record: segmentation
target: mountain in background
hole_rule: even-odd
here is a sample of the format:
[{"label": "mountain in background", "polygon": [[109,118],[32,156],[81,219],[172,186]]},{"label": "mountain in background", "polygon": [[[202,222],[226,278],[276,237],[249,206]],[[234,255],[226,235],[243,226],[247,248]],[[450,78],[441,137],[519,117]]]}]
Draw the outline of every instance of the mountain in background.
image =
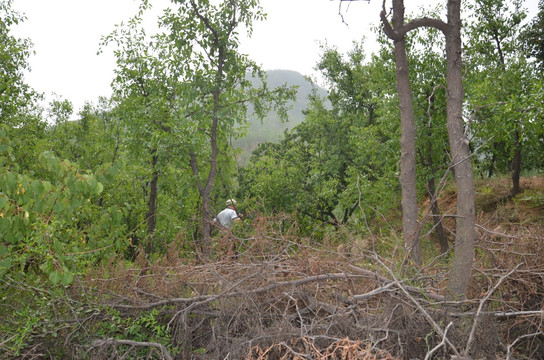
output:
[{"label": "mountain in background", "polygon": [[239,163],[244,166],[249,159],[252,153],[260,143],[269,142],[277,142],[283,138],[284,131],[293,127],[304,120],[303,110],[307,108],[309,102],[308,98],[314,88],[320,97],[327,97],[327,91],[313,84],[301,74],[295,71],[285,70],[273,70],[267,71],[268,79],[267,78],[268,87],[272,89],[285,84],[288,86],[298,86],[296,99],[288,113],[288,121],[282,123],[277,114],[271,111],[261,123],[255,116],[248,117],[249,125],[246,136],[233,141],[233,147],[242,150],[239,156]]}]

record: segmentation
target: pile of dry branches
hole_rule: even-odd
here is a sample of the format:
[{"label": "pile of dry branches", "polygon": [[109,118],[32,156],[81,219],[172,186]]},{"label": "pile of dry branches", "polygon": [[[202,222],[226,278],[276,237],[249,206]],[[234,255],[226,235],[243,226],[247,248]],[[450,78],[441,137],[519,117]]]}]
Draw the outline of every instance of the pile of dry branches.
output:
[{"label": "pile of dry branches", "polygon": [[[153,309],[158,310],[171,335],[169,344],[108,338],[89,339],[89,345],[75,347],[75,356],[88,356],[94,358],[120,358],[137,349],[147,348],[152,358],[177,359],[388,359],[477,358],[511,358],[519,348],[526,354],[542,354],[544,348],[542,331],[544,288],[542,263],[537,267],[532,255],[520,254],[521,262],[488,269],[481,259],[472,288],[471,301],[460,303],[446,303],[442,295],[447,272],[436,265],[418,270],[409,277],[398,278],[399,268],[365,249],[351,248],[348,255],[340,247],[334,251],[318,250],[305,243],[297,243],[285,238],[255,238],[244,240],[243,252],[235,256],[227,251],[217,261],[206,263],[185,263],[173,253],[151,264],[141,258],[138,267],[126,268],[116,262],[92,274],[85,284],[87,294],[91,290],[101,301],[128,318]],[[483,250],[492,245],[493,232],[486,232],[482,239]],[[505,292],[517,292],[511,302]],[[99,315],[94,321],[104,321]],[[106,274],[116,274],[114,279]]]}]

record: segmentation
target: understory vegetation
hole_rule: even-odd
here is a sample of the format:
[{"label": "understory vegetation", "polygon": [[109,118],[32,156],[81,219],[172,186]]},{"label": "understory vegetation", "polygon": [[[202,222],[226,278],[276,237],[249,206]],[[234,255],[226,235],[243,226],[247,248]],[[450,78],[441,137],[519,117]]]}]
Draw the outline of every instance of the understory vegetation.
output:
[{"label": "understory vegetation", "polygon": [[[544,348],[541,332],[544,291],[543,265],[544,247],[544,176],[522,178],[522,194],[505,200],[510,184],[506,179],[483,180],[478,183],[478,230],[477,255],[467,301],[456,307],[443,300],[449,253],[440,255],[440,246],[430,234],[423,239],[424,267],[416,270],[407,263],[403,249],[398,216],[386,215],[369,229],[369,235],[362,237],[345,229],[339,230],[342,235],[328,238],[319,243],[296,235],[297,223],[287,215],[273,217],[260,214],[237,225],[229,235],[213,237],[213,262],[203,264],[184,255],[184,238],[172,243],[166,253],[151,261],[146,258],[142,248],[134,261],[127,261],[121,254],[95,266],[66,286],[53,288],[42,284],[24,284],[10,277],[2,279],[3,287],[11,289],[2,306],[3,331],[11,336],[4,341],[5,359],[12,358],[15,351],[22,358],[110,359],[115,358],[212,359],[225,358],[248,359],[402,359],[445,358],[468,349],[471,358],[541,358]],[[449,185],[439,203],[445,209],[454,208],[451,195],[455,190]],[[448,233],[453,232],[452,221],[448,220],[444,224]]]}]

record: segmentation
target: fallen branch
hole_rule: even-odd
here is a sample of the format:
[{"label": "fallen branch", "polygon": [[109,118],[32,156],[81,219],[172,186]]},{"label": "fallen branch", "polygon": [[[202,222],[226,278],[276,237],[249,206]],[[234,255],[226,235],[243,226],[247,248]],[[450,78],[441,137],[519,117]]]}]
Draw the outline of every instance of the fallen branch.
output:
[{"label": "fallen branch", "polygon": [[159,343],[151,342],[140,342],[128,340],[116,339],[110,338],[103,340],[97,340],[92,344],[91,348],[102,347],[108,345],[112,345],[116,346],[121,345],[128,345],[134,347],[151,347],[161,349],[162,359],[167,360],[172,360],[172,358],[165,346]]},{"label": "fallen branch", "polygon": [[535,333],[527,334],[522,335],[517,338],[516,339],[512,344],[508,345],[507,350],[507,355],[506,360],[510,360],[511,358],[511,349],[521,340],[533,337],[540,336],[544,335],[544,332],[540,331]]},{"label": "fallen branch", "polygon": [[490,297],[498,288],[504,280],[517,270],[522,264],[520,263],[513,269],[506,274],[500,277],[499,281],[495,285],[486,295],[483,299],[480,300],[480,303],[475,316],[473,325],[467,341],[466,346],[464,352],[464,356],[468,356],[469,351],[475,338],[476,329],[478,325],[482,315],[482,310],[484,305]]},{"label": "fallen branch", "polygon": [[[402,282],[391,280],[374,272],[361,268],[351,264],[347,266],[354,271],[358,273],[363,274],[371,278],[375,278],[381,282],[388,284],[400,286]],[[420,288],[409,286],[404,285],[403,288],[412,293],[419,294],[437,301],[444,301],[444,296],[427,292]]]},{"label": "fallen branch", "polygon": [[264,293],[281,287],[292,286],[297,286],[313,282],[317,282],[329,280],[347,279],[368,278],[368,276],[342,273],[341,273],[335,273],[331,274],[323,274],[290,281],[277,282],[254,290],[243,291],[237,290],[237,287],[244,281],[258,274],[251,275],[236,284],[220,294],[206,295],[199,295],[194,297],[182,298],[172,298],[146,304],[137,305],[119,304],[112,305],[112,307],[124,309],[134,309],[138,310],[149,309],[162,306],[187,303],[195,303],[198,305],[210,302],[219,298],[229,298],[238,296]]},{"label": "fallen branch", "polygon": [[438,350],[438,349],[446,344],[447,334],[447,333],[453,322],[450,322],[446,327],[444,331],[444,334],[440,343],[436,345],[436,346],[427,353],[424,360],[426,360],[430,359],[430,358],[434,352]]}]

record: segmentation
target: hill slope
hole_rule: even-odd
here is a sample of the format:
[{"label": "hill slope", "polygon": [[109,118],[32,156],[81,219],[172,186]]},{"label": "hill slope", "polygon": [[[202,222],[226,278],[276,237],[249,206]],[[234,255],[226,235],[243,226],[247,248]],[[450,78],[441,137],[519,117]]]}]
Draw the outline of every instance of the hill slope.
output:
[{"label": "hill slope", "polygon": [[233,146],[242,150],[239,160],[240,164],[246,164],[253,150],[257,148],[258,144],[265,142],[275,142],[281,139],[285,130],[293,128],[297,124],[304,120],[303,112],[307,107],[309,102],[308,97],[311,93],[312,89],[316,88],[318,95],[323,97],[327,95],[327,91],[312,84],[301,74],[297,72],[288,70],[272,70],[267,72],[268,78],[268,87],[273,88],[286,84],[289,86],[297,86],[298,88],[296,99],[288,113],[288,122],[282,122],[276,114],[271,111],[261,123],[256,117],[252,116],[248,119],[250,124],[246,136],[233,142]]}]

